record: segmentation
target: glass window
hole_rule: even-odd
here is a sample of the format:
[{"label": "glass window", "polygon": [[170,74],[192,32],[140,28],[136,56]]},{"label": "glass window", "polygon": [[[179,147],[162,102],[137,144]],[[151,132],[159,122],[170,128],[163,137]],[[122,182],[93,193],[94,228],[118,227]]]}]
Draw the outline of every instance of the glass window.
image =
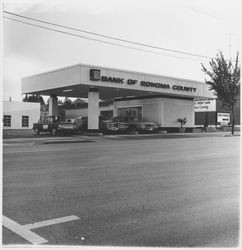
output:
[{"label": "glass window", "polygon": [[140,106],[136,107],[132,107],[118,108],[118,116],[135,117],[141,119],[142,119],[142,107]]},{"label": "glass window", "polygon": [[29,116],[22,116],[22,127],[29,127]]},{"label": "glass window", "polygon": [[4,127],[11,127],[11,115],[4,115],[3,122]]}]

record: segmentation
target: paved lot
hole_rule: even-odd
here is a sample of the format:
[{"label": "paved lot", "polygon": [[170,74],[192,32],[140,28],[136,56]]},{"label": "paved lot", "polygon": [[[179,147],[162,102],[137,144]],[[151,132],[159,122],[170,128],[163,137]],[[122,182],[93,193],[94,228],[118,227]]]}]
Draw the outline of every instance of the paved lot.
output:
[{"label": "paved lot", "polygon": [[196,247],[203,246],[231,247],[237,245],[239,228],[239,137],[200,137],[194,138],[177,138],[172,140],[168,138],[128,138],[109,138],[77,143],[41,144],[28,141],[4,144],[3,153],[3,213],[4,217],[3,238],[3,244],[18,244],[95,245],[142,246],[192,246]]}]

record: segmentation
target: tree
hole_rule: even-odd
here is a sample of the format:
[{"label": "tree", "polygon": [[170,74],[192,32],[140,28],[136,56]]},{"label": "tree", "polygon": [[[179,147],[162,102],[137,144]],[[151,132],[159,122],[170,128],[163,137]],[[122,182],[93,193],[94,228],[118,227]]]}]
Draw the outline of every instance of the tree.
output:
[{"label": "tree", "polygon": [[29,96],[26,94],[23,100],[23,102],[38,102],[42,105],[43,104],[45,104],[43,97],[39,95],[29,95]]},{"label": "tree", "polygon": [[70,99],[67,97],[65,97],[64,102],[62,106],[65,108],[71,108],[72,107],[72,103],[71,99]]},{"label": "tree", "polygon": [[185,125],[187,122],[187,118],[186,117],[184,118],[179,118],[178,117],[177,122],[180,123],[182,129],[183,125]]},{"label": "tree", "polygon": [[223,54],[220,50],[218,55],[213,59],[209,62],[210,68],[208,71],[202,63],[202,71],[212,79],[210,80],[205,80],[206,84],[210,84],[210,90],[213,90],[217,96],[221,101],[224,107],[226,107],[231,110],[232,116],[232,134],[234,134],[235,116],[234,111],[234,107],[236,103],[240,90],[240,67],[238,61],[239,52],[237,52],[235,63],[233,66],[232,60],[226,60],[223,55]]}]

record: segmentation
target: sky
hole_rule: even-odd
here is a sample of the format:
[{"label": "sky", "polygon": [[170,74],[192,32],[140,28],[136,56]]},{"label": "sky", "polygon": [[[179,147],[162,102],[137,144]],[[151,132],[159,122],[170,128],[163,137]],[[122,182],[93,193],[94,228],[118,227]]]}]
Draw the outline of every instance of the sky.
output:
[{"label": "sky", "polygon": [[[79,63],[129,70],[201,81],[206,77],[201,69],[201,63],[207,65],[211,57],[215,57],[220,49],[227,58],[235,58],[236,52],[239,51],[242,43],[241,26],[242,1],[236,0],[104,0],[30,1],[20,0],[16,1],[6,0],[2,3],[5,11],[36,19],[117,38],[158,47],[165,49],[156,49],[113,40],[79,32],[42,24],[4,13],[3,18],[3,77],[2,81],[3,99],[21,101],[21,78],[27,76]],[[112,45],[48,30],[7,19],[12,18],[18,20],[64,31],[117,44]],[[167,49],[201,55],[205,57],[192,56],[167,51]]]}]

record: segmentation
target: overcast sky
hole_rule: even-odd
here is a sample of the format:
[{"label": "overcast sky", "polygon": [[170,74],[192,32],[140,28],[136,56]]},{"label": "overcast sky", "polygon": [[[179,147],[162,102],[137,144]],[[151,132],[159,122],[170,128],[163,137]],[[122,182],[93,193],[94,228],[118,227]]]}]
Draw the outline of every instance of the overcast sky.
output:
[{"label": "overcast sky", "polygon": [[[37,19],[105,35],[140,43],[147,44],[172,50],[181,51],[211,57],[215,57],[220,49],[226,57],[235,57],[235,53],[240,50],[239,46],[242,42],[241,35],[241,26],[242,0],[236,0],[109,0],[102,0],[54,1],[4,1],[4,10],[10,12]],[[21,100],[21,77],[39,73],[62,67],[80,63],[131,70],[148,73],[178,77],[195,80],[204,81],[205,76],[201,69],[201,62],[208,64],[208,58],[190,56],[163,50],[153,49],[98,37],[79,32],[74,32],[77,34],[135,48],[135,49],[107,44],[31,26],[7,19],[3,19],[4,34],[4,56],[3,64],[4,68],[3,83],[3,99],[8,100],[10,96],[15,100]],[[19,18],[5,13],[5,17],[53,28],[68,32],[72,31]]]}]

